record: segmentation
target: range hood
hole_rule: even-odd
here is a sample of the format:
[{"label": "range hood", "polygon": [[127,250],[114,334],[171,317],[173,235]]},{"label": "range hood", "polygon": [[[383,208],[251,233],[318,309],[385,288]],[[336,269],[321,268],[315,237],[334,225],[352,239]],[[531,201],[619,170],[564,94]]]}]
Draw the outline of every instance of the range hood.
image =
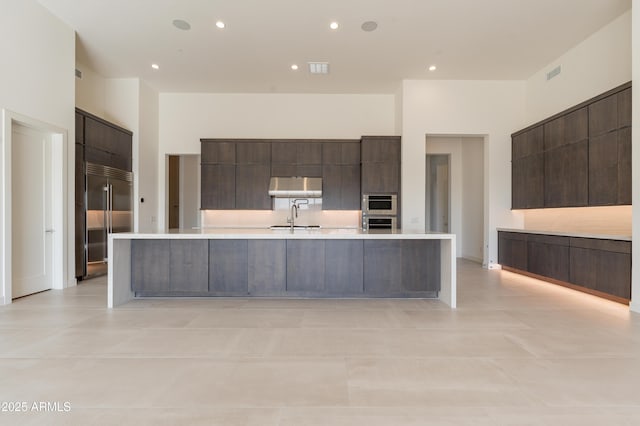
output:
[{"label": "range hood", "polygon": [[318,198],[322,197],[322,178],[300,177],[271,177],[269,188],[269,195],[274,197],[285,198]]}]

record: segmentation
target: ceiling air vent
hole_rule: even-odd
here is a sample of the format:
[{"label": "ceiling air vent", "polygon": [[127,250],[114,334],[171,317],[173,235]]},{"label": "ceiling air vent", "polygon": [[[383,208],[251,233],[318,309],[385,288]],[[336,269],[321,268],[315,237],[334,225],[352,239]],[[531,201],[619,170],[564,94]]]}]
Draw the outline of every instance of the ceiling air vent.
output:
[{"label": "ceiling air vent", "polygon": [[547,74],[547,82],[561,73],[561,67],[560,65],[558,66],[549,72]]},{"label": "ceiling air vent", "polygon": [[329,72],[329,63],[327,62],[308,62],[309,68],[309,72],[312,74],[328,74]]}]

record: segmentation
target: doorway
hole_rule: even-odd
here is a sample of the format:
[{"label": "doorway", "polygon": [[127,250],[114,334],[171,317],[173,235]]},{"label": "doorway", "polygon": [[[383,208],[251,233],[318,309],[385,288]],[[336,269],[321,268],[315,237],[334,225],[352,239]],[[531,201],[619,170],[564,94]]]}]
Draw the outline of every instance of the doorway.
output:
[{"label": "doorway", "polygon": [[0,141],[0,233],[3,237],[0,243],[0,263],[3,267],[0,272],[0,305],[11,303],[12,299],[50,289],[61,289],[74,282],[66,283],[65,277],[74,264],[67,265],[67,261],[72,259],[67,250],[67,226],[72,220],[65,214],[68,197],[67,159],[69,155],[67,148],[67,131],[5,109],[2,113],[2,137]]},{"label": "doorway", "polygon": [[427,154],[427,190],[428,194],[427,198],[428,225],[429,231],[438,232],[449,233],[450,213],[450,156],[442,154]]},{"label": "doorway", "polygon": [[166,198],[167,202],[166,209],[168,229],[188,229],[199,228],[201,219],[200,214],[200,156],[193,154],[186,154],[184,155],[167,155],[167,177]]}]

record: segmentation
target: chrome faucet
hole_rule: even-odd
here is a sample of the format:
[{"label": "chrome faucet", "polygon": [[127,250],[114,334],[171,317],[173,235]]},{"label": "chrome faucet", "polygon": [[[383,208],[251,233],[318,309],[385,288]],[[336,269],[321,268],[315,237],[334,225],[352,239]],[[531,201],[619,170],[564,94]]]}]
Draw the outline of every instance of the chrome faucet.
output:
[{"label": "chrome faucet", "polygon": [[[298,214],[298,207],[295,202],[292,203],[291,210],[291,217],[286,219],[288,220],[287,221],[290,225],[290,230],[292,231],[294,230],[295,222],[295,218],[297,218]],[[294,213],[295,210],[295,215]]]}]

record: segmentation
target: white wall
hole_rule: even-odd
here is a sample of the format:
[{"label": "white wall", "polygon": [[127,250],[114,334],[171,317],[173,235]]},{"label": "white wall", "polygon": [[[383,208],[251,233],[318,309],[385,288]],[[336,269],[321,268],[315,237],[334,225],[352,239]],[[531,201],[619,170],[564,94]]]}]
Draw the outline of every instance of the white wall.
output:
[{"label": "white wall", "polygon": [[[151,232],[156,229],[158,204],[157,196],[158,176],[159,95],[156,91],[144,82],[140,80],[139,91],[139,127],[138,150],[133,152],[137,162],[137,173],[138,189],[134,202],[138,211],[138,232]],[[143,197],[145,202],[140,202]]]},{"label": "white wall", "polygon": [[516,81],[429,81],[407,80],[403,83],[402,199],[403,227],[407,229],[425,230],[425,135],[484,135],[484,199],[485,207],[484,214],[488,248],[485,252],[483,263],[490,268],[497,262],[497,236],[496,227],[523,227],[522,213],[511,213],[511,173],[510,169],[511,151],[511,133],[524,126],[525,83]]},{"label": "white wall", "polygon": [[358,139],[363,135],[395,135],[395,95],[329,95],[295,94],[246,94],[160,93],[160,142],[158,162],[158,230],[165,230],[166,200],[166,154],[200,154],[200,138],[351,138]]},{"label": "white wall", "polygon": [[93,114],[99,117],[104,117],[105,111],[105,91],[106,79],[101,75],[97,73],[90,68],[80,63],[76,63],[76,69],[81,71],[83,77],[75,79],[75,106],[85,111]]},{"label": "white wall", "polygon": [[[74,175],[75,137],[74,92],[75,35],[73,30],[34,1],[14,0],[3,0],[0,16],[0,49],[3,64],[0,68],[0,109],[7,109],[26,117],[66,130],[67,136],[62,172],[66,183],[65,191],[57,196],[63,197],[66,217],[66,229],[60,231],[64,234],[63,244],[66,248],[63,258],[63,272],[67,285],[75,284],[74,273],[74,248],[73,244],[74,224]],[[0,222],[11,228],[6,215],[10,210],[10,191],[2,194],[0,205]],[[4,161],[5,152],[3,148],[0,152],[0,160]],[[0,273],[4,275],[4,265],[0,264]],[[3,241],[6,235],[0,235]]]},{"label": "white wall", "polygon": [[485,242],[484,241],[484,151],[484,138],[463,138],[461,143],[462,151],[462,220],[462,235],[460,239],[461,257],[482,262]]},{"label": "white wall", "polygon": [[[527,80],[526,105],[526,125],[532,124],[615,87],[631,80],[631,10],[616,19],[537,72]],[[548,81],[546,79],[546,73],[561,65],[561,74]]]},{"label": "white wall", "polygon": [[[633,19],[632,41],[633,39],[632,70],[633,80],[640,83],[640,7],[632,7]],[[640,208],[633,208],[632,216],[632,265],[640,265]],[[636,183],[640,182],[640,141],[640,131],[632,131],[632,144],[634,148],[632,150],[632,181]],[[632,267],[632,291],[630,309],[636,312],[640,312],[640,267]],[[632,88],[632,129],[640,129],[640,84],[634,84]],[[634,184],[632,187],[632,202],[633,206],[640,206],[640,185]]]}]

